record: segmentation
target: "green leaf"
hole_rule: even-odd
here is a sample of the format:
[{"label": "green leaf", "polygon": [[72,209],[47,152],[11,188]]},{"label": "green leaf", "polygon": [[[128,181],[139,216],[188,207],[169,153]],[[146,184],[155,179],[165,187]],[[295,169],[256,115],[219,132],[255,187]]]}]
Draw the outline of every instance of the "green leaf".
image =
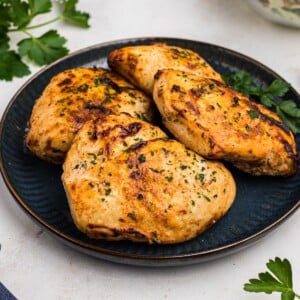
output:
[{"label": "green leaf", "polygon": [[8,27],[10,23],[9,8],[8,6],[3,4],[4,3],[0,3],[0,26],[3,26]]},{"label": "green leaf", "polygon": [[67,54],[68,53],[68,49],[64,47],[65,42],[66,44],[66,39],[58,34],[56,30],[51,30],[38,38],[30,38],[22,40],[18,44],[18,50],[21,56],[25,56],[27,55],[30,59],[36,63],[41,66],[50,63],[59,58]]},{"label": "green leaf", "polygon": [[279,106],[277,106],[276,109],[276,111],[281,118],[284,122],[291,130],[294,134],[296,134],[300,133],[300,119],[298,118],[294,118],[286,114],[281,110]]},{"label": "green leaf", "polygon": [[286,292],[282,293],[281,298],[281,300],[294,300],[295,298],[295,293],[291,291]]},{"label": "green leaf", "polygon": [[250,279],[249,282],[244,285],[244,290],[251,292],[263,292],[269,294],[276,292],[281,292],[281,299],[286,300],[293,300],[295,297],[295,293],[292,286],[292,271],[290,263],[287,259],[282,260],[276,256],[275,260],[270,260],[267,264],[267,268],[274,274],[272,275],[268,272],[263,273],[259,273],[258,279]]},{"label": "green leaf", "polygon": [[250,110],[249,113],[251,119],[255,119],[259,117],[259,116],[258,112],[254,110]]},{"label": "green leaf", "polygon": [[287,83],[283,81],[276,79],[271,84],[266,90],[266,92],[270,94],[275,97],[283,97],[287,92],[290,88],[290,84]]},{"label": "green leaf", "polygon": [[291,288],[293,287],[292,278],[292,272],[290,263],[287,259],[281,260],[280,258],[276,257],[275,260],[271,260],[271,258],[267,264],[268,269],[277,277],[279,281],[283,283],[284,285],[289,287]]},{"label": "green leaf", "polygon": [[29,6],[31,14],[32,17],[37,15],[40,14],[46,13],[50,11],[51,11],[51,9],[52,5],[50,0],[29,0]]},{"label": "green leaf", "polygon": [[287,100],[280,102],[278,105],[281,110],[288,115],[292,117],[299,118],[300,118],[300,109],[298,108],[297,107],[296,103],[292,100]]},{"label": "green leaf", "polygon": [[5,49],[5,51],[9,49],[9,38],[7,34],[7,28],[2,26],[0,26],[0,51],[4,51]]},{"label": "green leaf", "polygon": [[76,10],[76,5],[78,1],[79,0],[66,0],[62,16],[64,20],[65,20],[74,24],[80,27],[87,28],[89,27],[88,21],[90,16],[88,13],[79,11],[80,10]]},{"label": "green leaf", "polygon": [[0,80],[5,80],[9,81],[13,79],[13,77],[22,77],[29,74],[31,72],[30,71],[27,65],[22,62],[20,56],[18,55],[13,51],[0,51]]},{"label": "green leaf", "polygon": [[29,14],[28,15],[29,10],[29,6],[27,2],[24,2],[20,0],[11,0],[10,3],[9,10],[9,14],[11,22],[18,28],[21,28],[28,24],[31,20]]},{"label": "green leaf", "polygon": [[269,94],[263,94],[260,99],[261,103],[267,107],[271,107],[276,104],[274,102],[273,100],[273,97]]},{"label": "green leaf", "polygon": [[[248,97],[252,97],[256,100],[258,100],[266,107],[275,109],[281,118],[294,134],[300,133],[300,108],[298,108],[296,103],[292,100],[285,100],[280,102],[278,98],[282,97],[287,93],[290,88],[290,84],[278,79],[274,80],[267,88],[260,86],[255,85],[252,79],[250,74],[244,71],[240,71],[223,77],[224,81],[228,84],[234,89],[241,92]],[[254,117],[253,113],[249,117]]]}]

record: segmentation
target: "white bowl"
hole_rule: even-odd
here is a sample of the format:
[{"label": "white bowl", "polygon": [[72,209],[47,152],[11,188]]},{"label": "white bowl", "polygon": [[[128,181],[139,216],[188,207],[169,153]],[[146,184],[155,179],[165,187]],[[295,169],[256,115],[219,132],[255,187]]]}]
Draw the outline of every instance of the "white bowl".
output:
[{"label": "white bowl", "polygon": [[264,17],[274,22],[289,26],[292,26],[300,28],[300,0],[246,0],[249,6],[253,8],[257,12]]}]

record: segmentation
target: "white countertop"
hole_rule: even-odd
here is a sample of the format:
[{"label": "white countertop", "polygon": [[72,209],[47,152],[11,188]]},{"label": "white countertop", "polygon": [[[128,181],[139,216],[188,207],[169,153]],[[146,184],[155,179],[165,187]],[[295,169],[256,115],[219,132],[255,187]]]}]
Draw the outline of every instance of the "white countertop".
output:
[{"label": "white countertop", "polygon": [[[18,299],[144,299],[214,299],[231,300],[280,299],[279,295],[254,294],[243,291],[243,284],[265,269],[265,263],[276,256],[289,259],[293,265],[295,290],[300,292],[300,240],[299,236],[300,220],[299,210],[274,231],[255,244],[234,254],[206,263],[183,267],[163,268],[150,268],[126,266],[95,259],[71,249],[50,236],[39,228],[16,204],[1,178],[0,183],[0,242],[1,246],[0,257],[0,280]],[[270,23],[252,12],[241,0],[187,0],[183,1],[167,0],[80,0],[79,7],[91,13],[91,28],[84,30],[60,24],[54,25],[68,40],[68,46],[72,51],[102,42],[132,37],[159,36],[184,38],[208,42],[238,51],[259,61],[271,68],[292,84],[295,89],[300,93],[300,31]],[[0,82],[0,111],[1,115],[14,94],[30,76],[10,82]]]}]

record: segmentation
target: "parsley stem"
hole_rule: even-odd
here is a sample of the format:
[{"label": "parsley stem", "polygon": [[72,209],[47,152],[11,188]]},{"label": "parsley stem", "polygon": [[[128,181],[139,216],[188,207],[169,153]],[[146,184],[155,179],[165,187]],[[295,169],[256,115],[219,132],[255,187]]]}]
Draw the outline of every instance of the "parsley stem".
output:
[{"label": "parsley stem", "polygon": [[29,32],[25,29],[21,29],[23,30],[19,30],[22,32],[30,37],[30,38],[35,39],[35,37]]},{"label": "parsley stem", "polygon": [[63,15],[61,15],[59,16],[42,23],[26,27],[20,28],[13,28],[8,30],[8,32],[14,32],[21,31],[25,32],[26,30],[30,30],[39,28],[45,26],[49,24],[51,24],[63,19]]}]

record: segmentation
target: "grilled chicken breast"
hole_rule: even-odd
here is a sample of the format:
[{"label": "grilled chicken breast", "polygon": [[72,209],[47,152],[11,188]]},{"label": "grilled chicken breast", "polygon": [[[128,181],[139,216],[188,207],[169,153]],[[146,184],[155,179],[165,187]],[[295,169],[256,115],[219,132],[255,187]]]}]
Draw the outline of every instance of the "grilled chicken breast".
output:
[{"label": "grilled chicken breast", "polygon": [[108,63],[111,68],[129,80],[135,85],[149,94],[152,95],[154,76],[159,69],[168,69],[168,68],[191,72],[203,77],[207,77],[222,81],[223,81],[220,75],[198,54],[191,50],[173,46],[171,46],[161,43],[151,45],[131,46],[115,50],[108,55]]},{"label": "grilled chicken breast", "polygon": [[105,69],[85,68],[75,68],[63,72],[53,77],[51,81],[35,104],[30,118],[29,131],[26,137],[26,145],[31,151],[41,158],[54,163],[61,163],[65,156],[76,133],[87,120],[98,117],[101,114],[126,112],[134,116],[151,121],[153,117],[153,111],[152,100],[142,92],[138,90],[119,76]]},{"label": "grilled chicken breast", "polygon": [[77,134],[64,162],[62,179],[67,196],[72,216],[77,228],[92,238],[114,240],[126,239],[151,243],[174,243],[186,241],[194,237],[213,224],[228,211],[233,202],[235,195],[235,183],[231,174],[221,163],[206,160],[177,141],[169,139],[159,128],[125,114],[119,115],[107,115],[97,119],[86,122]]},{"label": "grilled chicken breast", "polygon": [[153,95],[156,104],[163,117],[164,124],[176,138],[191,149],[207,158],[222,159],[232,162],[237,168],[254,175],[280,175],[285,176],[295,174],[297,167],[296,161],[297,155],[296,145],[293,135],[277,114],[273,113],[263,106],[252,101],[242,94],[233,90],[224,84],[212,79],[202,78],[189,73],[173,70],[163,70],[156,73]]}]

